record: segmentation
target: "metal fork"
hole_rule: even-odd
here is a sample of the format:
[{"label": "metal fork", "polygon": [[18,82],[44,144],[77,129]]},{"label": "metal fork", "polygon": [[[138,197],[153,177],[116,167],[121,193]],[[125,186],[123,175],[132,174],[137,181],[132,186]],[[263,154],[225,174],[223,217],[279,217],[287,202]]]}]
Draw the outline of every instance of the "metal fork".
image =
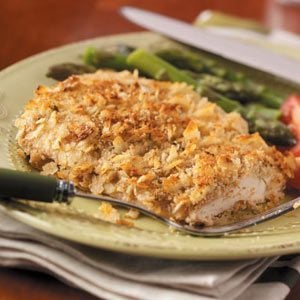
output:
[{"label": "metal fork", "polygon": [[105,196],[98,196],[81,192],[77,190],[72,182],[57,179],[53,177],[44,176],[31,172],[30,173],[0,168],[0,197],[19,198],[24,199],[52,203],[50,202],[70,203],[71,199],[75,196],[107,202],[114,205],[137,210],[142,213],[154,219],[164,223],[179,231],[192,235],[203,236],[220,236],[252,226],[277,217],[295,209],[300,205],[300,197],[296,198],[269,210],[269,211],[259,214],[252,218],[227,225],[221,226],[208,227],[192,225],[180,224],[162,216],[156,214],[140,206],[124,201]]}]

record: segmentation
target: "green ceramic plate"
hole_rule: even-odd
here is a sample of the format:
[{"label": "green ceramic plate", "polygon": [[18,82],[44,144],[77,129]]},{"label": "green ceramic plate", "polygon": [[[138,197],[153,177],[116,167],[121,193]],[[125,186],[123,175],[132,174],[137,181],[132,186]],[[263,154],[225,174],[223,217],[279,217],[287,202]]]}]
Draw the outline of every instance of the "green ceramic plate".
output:
[{"label": "green ceramic plate", "polygon": [[[0,209],[11,216],[33,227],[59,237],[96,247],[134,254],[177,259],[210,260],[230,260],[295,253],[300,251],[300,209],[287,215],[252,228],[245,232],[232,234],[221,238],[204,238],[185,235],[171,231],[164,225],[145,217],[141,217],[135,221],[135,227],[119,226],[102,221],[97,214],[99,202],[76,198],[70,206],[25,202],[1,201]],[[119,35],[85,41],[56,49],[34,56],[10,67],[0,73],[0,167],[23,169],[28,167],[16,154],[16,146],[14,140],[13,120],[20,112],[24,104],[32,97],[34,89],[41,84],[50,84],[54,82],[44,76],[49,66],[63,62],[80,62],[79,56],[87,46],[105,46],[114,45],[121,42],[135,46],[150,47],[161,46],[170,42],[152,33],[136,33],[132,34]],[[299,89],[270,76],[233,64],[228,65],[233,68],[242,69],[253,77],[287,93]]]}]

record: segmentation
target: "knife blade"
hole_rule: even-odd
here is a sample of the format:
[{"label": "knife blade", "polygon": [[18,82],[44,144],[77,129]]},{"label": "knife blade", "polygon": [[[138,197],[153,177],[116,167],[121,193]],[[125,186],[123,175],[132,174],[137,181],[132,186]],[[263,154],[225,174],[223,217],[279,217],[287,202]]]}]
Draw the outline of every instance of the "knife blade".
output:
[{"label": "knife blade", "polygon": [[225,37],[215,34],[206,32],[205,30],[197,28],[185,22],[155,13],[134,7],[123,6],[120,11],[123,16],[132,22],[152,31],[156,32],[175,40],[183,43],[209,52],[220,56],[235,62],[249,66],[258,70],[266,72],[298,84],[300,84],[300,61],[277,53],[267,49],[260,48],[254,45],[244,43],[229,37]]}]

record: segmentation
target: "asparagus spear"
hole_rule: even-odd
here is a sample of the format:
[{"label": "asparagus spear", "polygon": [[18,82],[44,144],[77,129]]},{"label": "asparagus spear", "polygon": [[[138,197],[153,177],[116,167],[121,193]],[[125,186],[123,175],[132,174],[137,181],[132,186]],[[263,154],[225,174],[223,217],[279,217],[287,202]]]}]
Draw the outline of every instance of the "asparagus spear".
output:
[{"label": "asparagus spear", "polygon": [[211,59],[205,58],[195,52],[176,49],[165,49],[156,52],[156,56],[157,55],[175,66],[181,69],[185,69],[190,70],[197,73],[206,73],[214,75],[220,77],[235,81],[239,81],[244,79],[244,75],[241,73],[228,70],[217,65],[216,62]]},{"label": "asparagus spear", "polygon": [[86,73],[92,73],[96,71],[96,69],[92,66],[70,63],[61,63],[63,64],[59,64],[51,66],[48,71],[46,75],[47,77],[52,78],[59,81],[62,81],[72,75],[78,75]]},{"label": "asparagus spear", "polygon": [[259,118],[271,120],[279,120],[279,119],[281,116],[281,111],[277,109],[268,108],[261,105],[260,104],[252,103],[253,104],[248,104],[244,106],[243,105],[243,110],[242,115],[243,113],[244,118],[249,119]]},{"label": "asparagus spear", "polygon": [[241,113],[244,111],[244,107],[238,102],[228,98],[217,92],[203,85],[198,84],[196,88],[196,91],[201,95],[208,98],[210,101],[214,102],[218,105],[225,111],[229,113],[229,112],[236,111]]},{"label": "asparagus spear", "polygon": [[238,101],[242,95],[242,99],[246,99],[243,95],[247,95],[249,103],[254,101],[259,102],[271,108],[280,108],[283,101],[282,97],[274,92],[269,90],[265,86],[258,84],[247,78],[241,73],[226,69],[218,66],[213,60],[204,58],[199,54],[195,52],[175,49],[167,49],[156,52],[158,56],[164,59],[180,69],[186,69],[195,73],[215,75],[212,77],[207,77],[203,80],[210,81],[215,81],[210,84],[215,84],[216,81],[220,88],[225,87],[227,91],[229,85],[231,90],[236,90],[234,95]]},{"label": "asparagus spear", "polygon": [[191,77],[170,64],[157,56],[146,51],[142,49],[137,49],[130,54],[127,58],[127,63],[132,66],[136,68],[149,76],[157,80],[169,80],[175,82],[175,81],[180,82],[185,82],[195,87],[197,86],[197,82]]},{"label": "asparagus spear", "polygon": [[125,54],[120,53],[116,52],[110,52],[105,50],[97,49],[93,47],[88,47],[90,48],[87,48],[83,55],[83,60],[85,64],[96,67],[97,68],[104,68],[113,69],[119,71],[126,70],[132,70],[131,66],[127,64],[127,55]]},{"label": "asparagus spear", "polygon": [[295,145],[296,141],[289,128],[278,120],[282,113],[278,109],[267,108],[259,104],[250,104],[243,107],[242,116],[247,120],[249,128],[249,133],[259,132],[260,134],[268,143],[280,146],[291,146]]},{"label": "asparagus spear", "polygon": [[246,88],[239,82],[232,82],[223,78],[208,74],[202,73],[196,73],[189,71],[183,71],[185,72],[198,81],[199,84],[207,86],[219,93],[227,97],[238,101],[242,103],[246,103],[252,100],[256,97],[253,93],[251,89]]},{"label": "asparagus spear", "polygon": [[247,120],[249,127],[249,131],[250,133],[259,132],[262,137],[268,142],[274,145],[281,146],[291,146],[295,145],[296,141],[290,130],[282,123],[278,121],[260,118],[259,119],[255,118],[250,118],[252,119],[247,119]]}]

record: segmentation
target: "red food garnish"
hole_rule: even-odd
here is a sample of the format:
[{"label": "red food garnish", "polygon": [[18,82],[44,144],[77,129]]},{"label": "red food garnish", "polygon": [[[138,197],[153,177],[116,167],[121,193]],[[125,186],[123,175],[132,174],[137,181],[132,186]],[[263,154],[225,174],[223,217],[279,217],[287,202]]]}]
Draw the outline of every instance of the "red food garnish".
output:
[{"label": "red food garnish", "polygon": [[291,151],[295,157],[300,157],[300,142],[297,142],[297,144],[289,149],[290,153]]},{"label": "red food garnish", "polygon": [[290,95],[284,102],[281,108],[282,116],[281,120],[289,127],[296,139],[297,144],[289,149],[290,152],[292,152],[296,159],[296,169],[294,174],[294,178],[287,183],[292,187],[300,189],[300,95]]},{"label": "red food garnish", "polygon": [[298,189],[300,189],[300,157],[296,157],[295,160],[296,158],[296,168],[294,174],[294,178],[290,179],[288,183],[288,186]]},{"label": "red food garnish", "polygon": [[292,121],[292,113],[295,108],[296,107],[300,106],[300,96],[298,95],[290,95],[284,102],[281,107],[282,116],[281,120],[286,124],[290,124]]}]

